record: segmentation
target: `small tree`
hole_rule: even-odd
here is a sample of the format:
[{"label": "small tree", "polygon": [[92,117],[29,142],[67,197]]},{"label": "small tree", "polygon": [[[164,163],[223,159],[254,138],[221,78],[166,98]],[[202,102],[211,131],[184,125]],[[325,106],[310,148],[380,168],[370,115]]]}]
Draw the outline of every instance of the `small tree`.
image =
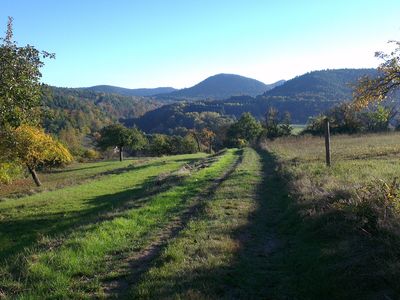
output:
[{"label": "small tree", "polygon": [[145,148],[148,143],[148,141],[146,137],[143,132],[138,129],[139,128],[133,127],[135,128],[130,129],[130,138],[129,149],[131,149],[133,151],[139,151]]},{"label": "small tree", "polygon": [[201,132],[201,139],[204,145],[206,145],[208,150],[208,153],[211,153],[212,151],[212,147],[213,141],[215,137],[216,136],[214,132],[206,128],[204,128]]},{"label": "small tree", "polygon": [[279,126],[279,130],[281,135],[284,136],[290,136],[292,133],[293,128],[291,124],[291,117],[290,113],[286,111],[284,114],[283,120]]},{"label": "small tree", "polygon": [[37,175],[36,170],[39,166],[53,167],[71,162],[73,159],[68,150],[60,143],[56,141],[49,135],[48,135],[41,129],[26,125],[22,125],[16,129],[5,132],[1,135],[0,150],[4,158],[26,166],[33,179],[37,186],[42,185]]},{"label": "small tree", "polygon": [[194,136],[192,137],[195,139],[197,146],[198,153],[199,152],[201,152],[201,145],[199,133],[194,129],[190,129],[188,132],[188,135]]},{"label": "small tree", "polygon": [[265,115],[265,124],[266,134],[268,138],[273,139],[279,136],[280,136],[279,128],[278,124],[279,124],[278,114],[278,110],[272,107],[270,107]]},{"label": "small tree", "polygon": [[362,113],[361,114],[361,118],[366,127],[365,130],[371,132],[376,132],[389,130],[389,123],[392,117],[392,112],[394,111],[390,109],[381,105],[379,105],[373,110],[369,110]]},{"label": "small tree", "polygon": [[266,137],[270,139],[274,139],[278,137],[291,135],[293,128],[291,125],[291,117],[290,113],[286,111],[284,114],[283,119],[279,118],[279,113],[277,109],[270,107],[265,115],[265,121],[264,125]]},{"label": "small tree", "polygon": [[156,134],[151,136],[149,146],[149,150],[152,155],[160,156],[171,152],[170,145],[170,141],[168,137],[168,136],[161,134]]},{"label": "small tree", "polygon": [[123,152],[125,147],[129,147],[133,150],[139,150],[143,148],[146,144],[146,140],[142,132],[136,128],[131,129],[127,128],[120,124],[113,124],[103,128],[100,132],[97,142],[98,147],[104,150],[111,147],[117,147],[119,152],[119,160],[122,161],[123,159]]},{"label": "small tree", "polygon": [[246,145],[255,141],[259,137],[262,132],[262,127],[260,123],[249,113],[244,113],[237,122],[231,125],[228,130],[227,135],[227,142],[229,146],[240,147]]}]

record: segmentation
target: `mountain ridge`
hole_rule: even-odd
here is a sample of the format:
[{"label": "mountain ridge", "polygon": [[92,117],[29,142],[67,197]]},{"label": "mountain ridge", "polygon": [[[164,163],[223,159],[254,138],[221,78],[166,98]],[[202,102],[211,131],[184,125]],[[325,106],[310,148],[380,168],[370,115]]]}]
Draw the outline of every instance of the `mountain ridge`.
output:
[{"label": "mountain ridge", "polygon": [[195,114],[200,114],[209,113],[236,118],[245,112],[249,112],[258,119],[263,119],[268,109],[272,107],[278,109],[280,113],[287,111],[292,115],[292,122],[300,124],[305,124],[309,118],[320,114],[336,105],[346,101],[351,101],[352,97],[352,86],[362,77],[366,75],[373,76],[377,74],[377,69],[335,69],[333,70],[327,70],[313,71],[296,77],[275,88],[268,91],[263,94],[256,97],[246,96],[240,96],[232,97],[222,100],[206,100],[191,102],[179,102],[172,104],[163,106],[148,112],[138,118],[124,120],[124,123],[129,126],[135,125],[147,132],[156,132],[167,133],[174,132],[174,129],[179,130],[187,124],[192,124],[188,120]]},{"label": "mountain ridge", "polygon": [[200,82],[191,87],[178,90],[165,94],[156,95],[157,98],[171,98],[177,100],[195,99],[199,100],[212,99],[212,100],[225,99],[234,96],[242,96],[246,95],[251,96],[257,96],[283,83],[284,79],[271,84],[266,84],[255,79],[235,74],[220,73],[208,77]]},{"label": "mountain ridge", "polygon": [[98,85],[94,86],[82,88],[80,89],[83,89],[95,92],[113,94],[118,94],[124,96],[132,96],[149,97],[164,93],[169,93],[177,90],[176,88],[170,87],[145,88],[130,89],[117,86],[107,85]]}]

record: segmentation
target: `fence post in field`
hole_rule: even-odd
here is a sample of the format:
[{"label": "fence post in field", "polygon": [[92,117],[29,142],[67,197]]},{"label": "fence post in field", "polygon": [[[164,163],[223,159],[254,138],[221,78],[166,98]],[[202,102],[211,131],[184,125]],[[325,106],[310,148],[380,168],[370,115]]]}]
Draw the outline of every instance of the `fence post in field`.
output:
[{"label": "fence post in field", "polygon": [[329,168],[331,164],[331,158],[330,141],[330,128],[329,119],[327,118],[325,118],[325,141],[326,159],[326,164]]}]

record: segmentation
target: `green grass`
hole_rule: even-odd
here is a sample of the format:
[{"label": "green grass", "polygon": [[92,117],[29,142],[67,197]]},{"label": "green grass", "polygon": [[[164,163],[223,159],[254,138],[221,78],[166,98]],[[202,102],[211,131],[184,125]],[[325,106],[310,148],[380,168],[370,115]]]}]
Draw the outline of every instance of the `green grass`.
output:
[{"label": "green grass", "polygon": [[[138,250],[146,245],[154,234],[161,229],[174,216],[180,213],[191,198],[195,197],[201,190],[207,188],[218,175],[223,173],[236,157],[233,151],[228,151],[224,155],[216,157],[212,165],[197,172],[179,182],[165,191],[161,191],[153,195],[140,195],[139,199],[142,203],[138,204],[135,195],[140,191],[135,191],[135,186],[143,185],[147,179],[153,175],[167,170],[172,170],[189,159],[198,158],[198,155],[175,157],[168,158],[166,164],[151,163],[140,170],[135,170],[119,175],[111,175],[99,180],[82,185],[68,188],[57,191],[57,199],[47,198],[46,206],[53,202],[59,203],[63,196],[67,202],[77,202],[80,197],[79,210],[85,210],[85,205],[98,205],[102,203],[112,210],[111,202],[115,204],[121,201],[131,201],[130,205],[109,214],[107,218],[88,223],[59,239],[54,237],[44,239],[40,246],[24,252],[21,264],[16,266],[18,271],[3,280],[3,284],[10,290],[14,289],[20,298],[54,297],[59,298],[84,298],[94,294],[102,296],[101,278],[106,278],[111,271],[113,264],[106,264],[111,256],[128,251]],[[28,200],[23,198],[15,201],[25,201],[33,206],[38,203],[32,197]],[[64,211],[71,205],[63,205],[54,209]],[[32,209],[28,209],[22,219],[26,220]],[[14,280],[17,272],[22,279]],[[4,211],[10,210],[4,207]]]},{"label": "green grass", "polygon": [[306,127],[306,125],[304,124],[291,124],[292,128],[293,128],[292,133],[294,135],[299,135]]},{"label": "green grass", "polygon": [[397,299],[400,292],[398,281],[400,274],[400,191],[390,188],[392,179],[399,174],[400,133],[389,133],[359,136],[332,136],[332,168],[325,167],[323,138],[300,136],[277,139],[267,144],[265,150],[233,149],[208,157],[200,154],[160,158],[115,168],[93,164],[99,172],[79,174],[91,170],[88,164],[85,169],[61,172],[60,179],[68,177],[68,172],[74,172],[82,181],[32,195],[0,202],[0,297],[27,299],[105,298],[110,297],[144,299]]},{"label": "green grass", "polygon": [[302,174],[310,174],[309,178],[313,180],[313,186],[321,186],[325,189],[333,190],[345,186],[351,186],[355,187],[368,182],[378,179],[390,180],[398,176],[400,169],[400,164],[397,163],[400,157],[400,133],[389,133],[385,134],[375,134],[356,136],[332,136],[331,140],[332,156],[332,168],[325,168],[325,154],[324,139],[317,137],[303,136],[280,139],[268,144],[269,149],[293,167],[293,171],[298,177],[302,177]]},{"label": "green grass", "polygon": [[12,184],[0,184],[0,199],[13,198],[55,189],[84,182],[93,179],[97,179],[102,176],[111,173],[123,172],[129,169],[133,165],[139,165],[145,163],[152,158],[141,158],[139,159],[128,159],[121,162],[117,161],[106,161],[87,163],[75,163],[62,169],[56,169],[45,172],[38,172],[39,177],[42,182],[42,186],[37,188],[31,177],[26,174],[26,177],[15,180]]},{"label": "green grass", "polygon": [[53,191],[45,192],[17,199],[12,199],[0,202],[0,225],[2,229],[0,235],[0,249],[3,258],[19,251],[23,248],[43,239],[48,235],[58,234],[81,223],[97,218],[100,213],[105,212],[121,205],[142,189],[143,184],[152,180],[162,172],[169,172],[177,169],[184,163],[201,157],[203,155],[188,155],[186,156],[178,156],[161,159],[156,159],[146,164],[136,166],[132,165],[120,173],[119,164],[114,164],[115,170],[114,174],[102,177],[97,180],[75,186],[71,186]]},{"label": "green grass", "polygon": [[178,299],[247,298],[266,295],[263,291],[265,280],[264,274],[254,274],[265,267],[265,262],[256,261],[259,256],[258,251],[264,252],[264,245],[259,243],[255,247],[247,242],[253,240],[261,234],[263,240],[266,233],[265,228],[257,222],[256,226],[249,227],[253,222],[253,216],[265,213],[264,209],[260,210],[259,197],[258,193],[263,179],[262,173],[263,163],[262,158],[254,150],[247,148],[244,152],[242,161],[204,202],[202,208],[198,214],[192,218],[185,228],[175,239],[171,241],[150,269],[142,277],[139,283],[131,291],[131,298],[160,299],[167,298]]},{"label": "green grass", "polygon": [[396,299],[400,293],[398,278],[400,274],[400,256],[398,250],[400,246],[400,212],[397,205],[399,200],[397,188],[390,190],[391,182],[400,174],[400,133],[389,133],[358,136],[332,136],[332,168],[325,167],[324,141],[320,137],[295,137],[275,140],[267,145],[275,164],[279,166],[277,175],[293,200],[280,208],[285,220],[278,223],[280,235],[290,242],[276,257],[277,265],[286,278],[282,287],[290,297],[300,299],[321,299],[329,295],[328,299]]}]

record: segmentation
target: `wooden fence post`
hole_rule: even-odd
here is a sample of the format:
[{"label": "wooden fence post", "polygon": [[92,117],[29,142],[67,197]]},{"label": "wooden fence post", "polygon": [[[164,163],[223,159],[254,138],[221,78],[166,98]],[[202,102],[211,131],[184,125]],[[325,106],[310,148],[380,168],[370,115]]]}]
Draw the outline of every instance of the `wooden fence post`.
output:
[{"label": "wooden fence post", "polygon": [[330,141],[330,128],[329,119],[327,118],[325,118],[325,141],[326,159],[326,164],[329,168],[331,165],[331,158]]}]

